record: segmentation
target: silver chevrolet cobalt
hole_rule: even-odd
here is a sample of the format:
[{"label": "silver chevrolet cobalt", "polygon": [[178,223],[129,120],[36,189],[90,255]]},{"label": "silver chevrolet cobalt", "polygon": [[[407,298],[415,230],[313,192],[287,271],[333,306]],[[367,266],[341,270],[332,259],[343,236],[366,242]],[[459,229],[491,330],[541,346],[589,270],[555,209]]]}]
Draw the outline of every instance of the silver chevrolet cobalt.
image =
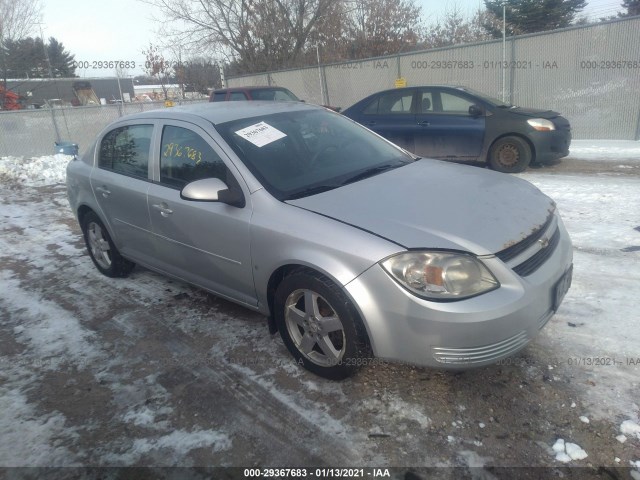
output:
[{"label": "silver chevrolet cobalt", "polygon": [[300,103],[223,102],[182,108],[162,109],[123,117],[103,130],[84,156],[69,163],[67,175],[69,201],[82,229],[89,253],[98,270],[109,277],[125,277],[136,264],[192,284],[268,316],[270,332],[278,331],[294,358],[312,372],[331,379],[343,379],[375,358],[443,368],[463,368],[485,365],[514,354],[530,342],[558,308],[572,281],[572,244],[552,200],[526,181],[488,170],[416,158],[368,130],[333,111]]}]

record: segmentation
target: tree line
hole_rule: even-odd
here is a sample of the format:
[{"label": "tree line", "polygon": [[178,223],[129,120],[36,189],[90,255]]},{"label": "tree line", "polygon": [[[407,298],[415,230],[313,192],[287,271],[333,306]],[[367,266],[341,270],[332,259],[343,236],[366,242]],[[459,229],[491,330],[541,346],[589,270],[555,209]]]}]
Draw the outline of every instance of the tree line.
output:
[{"label": "tree line", "polygon": [[[579,15],[587,4],[586,0],[484,0],[484,7],[468,18],[455,5],[439,18],[433,18],[424,12],[416,0],[140,0],[153,6],[160,15],[163,36],[186,51],[193,50],[224,59],[230,74],[254,73],[316,64],[319,56],[322,63],[352,60],[498,38],[502,36],[503,4],[506,11],[506,32],[507,36],[553,30],[588,21]],[[640,14],[640,0],[622,0],[620,16]]]},{"label": "tree line", "polygon": [[[435,18],[424,12],[416,0],[138,0],[153,6],[161,26],[161,37],[168,40],[164,49],[152,45],[142,52],[147,60],[146,74],[156,79],[190,85],[198,91],[219,81],[219,62],[225,63],[227,74],[244,74],[314,65],[319,59],[323,63],[353,60],[498,38],[502,35],[503,5],[506,12],[506,32],[508,36],[552,30],[589,21],[579,15],[587,4],[586,0],[484,0],[484,6],[469,17],[454,5],[442,16]],[[40,0],[0,0],[0,79],[5,87],[7,78],[75,77],[74,56],[53,36],[46,43],[40,38],[29,35],[40,18]],[[640,0],[622,0],[621,11],[616,17],[600,18],[606,20],[620,16],[640,15]],[[190,52],[188,59],[183,62],[181,52]]]}]

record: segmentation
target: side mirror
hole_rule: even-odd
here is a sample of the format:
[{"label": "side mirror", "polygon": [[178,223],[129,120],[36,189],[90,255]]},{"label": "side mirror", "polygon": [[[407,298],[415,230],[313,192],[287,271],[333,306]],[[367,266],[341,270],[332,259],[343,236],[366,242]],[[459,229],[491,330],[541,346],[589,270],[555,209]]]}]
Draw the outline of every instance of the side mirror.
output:
[{"label": "side mirror", "polygon": [[186,200],[195,201],[218,202],[241,208],[245,206],[245,200],[242,192],[238,189],[230,189],[221,179],[215,178],[207,178],[191,182],[184,187],[181,192],[181,198]]},{"label": "side mirror", "polygon": [[484,115],[484,109],[477,105],[471,105],[468,110],[470,116],[477,117]]}]

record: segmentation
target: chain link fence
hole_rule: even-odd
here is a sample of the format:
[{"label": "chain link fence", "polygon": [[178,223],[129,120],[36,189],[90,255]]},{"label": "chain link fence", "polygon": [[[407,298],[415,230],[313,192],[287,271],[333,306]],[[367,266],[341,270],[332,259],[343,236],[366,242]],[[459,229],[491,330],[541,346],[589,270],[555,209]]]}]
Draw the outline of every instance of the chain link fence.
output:
[{"label": "chain link fence", "polygon": [[[166,108],[163,102],[135,102],[121,104],[78,107],[51,108],[32,110],[4,111],[0,112],[0,156],[40,156],[54,153],[54,142],[59,141],[67,141],[78,144],[80,153],[89,147],[94,138],[106,125],[124,115],[162,108]],[[174,100],[174,105],[186,105],[207,102],[207,98],[194,100]]]},{"label": "chain link fence", "polygon": [[639,16],[554,31],[507,38],[505,44],[500,40],[421,51],[363,60],[252,75],[228,78],[229,86],[262,85],[276,85],[288,88],[304,101],[344,108],[377,91],[394,88],[397,79],[404,79],[407,86],[446,84],[465,86],[519,106],[557,110],[570,120],[574,138],[640,140],[640,21]]}]

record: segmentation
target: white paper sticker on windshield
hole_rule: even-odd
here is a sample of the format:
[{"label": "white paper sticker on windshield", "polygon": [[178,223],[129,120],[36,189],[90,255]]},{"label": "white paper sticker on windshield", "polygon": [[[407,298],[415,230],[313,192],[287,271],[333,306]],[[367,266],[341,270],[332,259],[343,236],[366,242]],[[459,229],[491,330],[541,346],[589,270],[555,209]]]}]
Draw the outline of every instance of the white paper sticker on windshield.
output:
[{"label": "white paper sticker on windshield", "polygon": [[286,134],[264,122],[260,122],[258,123],[237,131],[235,133],[247,140],[258,147],[261,147],[287,136]]}]

